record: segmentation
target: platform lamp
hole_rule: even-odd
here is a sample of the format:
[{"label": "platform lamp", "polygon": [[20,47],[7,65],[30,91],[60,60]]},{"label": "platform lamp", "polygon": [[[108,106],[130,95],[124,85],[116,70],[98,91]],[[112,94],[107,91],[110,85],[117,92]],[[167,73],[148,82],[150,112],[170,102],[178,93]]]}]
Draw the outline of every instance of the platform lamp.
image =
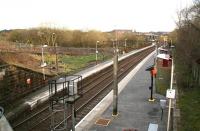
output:
[{"label": "platform lamp", "polygon": [[52,37],[51,35],[52,41],[52,45],[54,46],[55,56],[56,69],[58,73],[58,60],[57,47],[56,39],[57,37],[55,33],[52,33]]},{"label": "platform lamp", "polygon": [[96,41],[96,66],[97,64],[98,54],[97,45],[99,42],[100,41]]},{"label": "platform lamp", "polygon": [[151,77],[151,86],[148,88],[152,91],[151,92],[149,100],[151,102],[155,101],[155,99],[153,97],[153,78],[156,77],[157,71],[157,70],[154,65],[151,66],[146,68],[146,71],[150,71]]},{"label": "platform lamp", "polygon": [[47,65],[44,61],[44,48],[48,46],[46,45],[42,45],[41,50],[42,48],[42,61],[41,66],[43,69],[43,78],[45,81],[45,76],[44,67],[48,66]]},{"label": "platform lamp", "polygon": [[125,39],[124,48],[123,54],[126,53],[126,48],[127,44],[126,43],[127,39]]}]

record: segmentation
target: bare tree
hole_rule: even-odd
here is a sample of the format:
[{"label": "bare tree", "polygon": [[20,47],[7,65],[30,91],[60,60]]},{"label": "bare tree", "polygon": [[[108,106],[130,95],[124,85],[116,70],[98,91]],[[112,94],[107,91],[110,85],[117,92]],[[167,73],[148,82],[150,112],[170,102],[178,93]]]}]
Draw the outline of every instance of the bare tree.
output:
[{"label": "bare tree", "polygon": [[[178,76],[179,82],[185,87],[191,87],[195,85],[193,81],[193,75],[195,62],[199,59],[200,59],[200,19],[199,15],[200,9],[200,1],[198,0],[194,1],[194,5],[181,11],[178,16],[179,20],[177,25],[178,25],[177,35],[176,54],[177,63],[178,67],[177,69],[179,69]],[[185,80],[187,81],[182,81]]]}]

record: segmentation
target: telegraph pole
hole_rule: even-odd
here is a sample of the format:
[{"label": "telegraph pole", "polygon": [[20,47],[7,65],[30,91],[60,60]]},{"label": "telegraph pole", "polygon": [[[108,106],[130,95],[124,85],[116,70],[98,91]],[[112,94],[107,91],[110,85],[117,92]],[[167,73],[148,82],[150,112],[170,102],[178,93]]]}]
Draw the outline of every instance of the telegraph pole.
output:
[{"label": "telegraph pole", "polygon": [[113,114],[111,115],[116,116],[118,113],[118,78],[117,80],[118,72],[117,74],[118,66],[118,54],[117,39],[115,42],[113,41],[114,54],[113,61],[113,79],[114,77],[113,82]]}]

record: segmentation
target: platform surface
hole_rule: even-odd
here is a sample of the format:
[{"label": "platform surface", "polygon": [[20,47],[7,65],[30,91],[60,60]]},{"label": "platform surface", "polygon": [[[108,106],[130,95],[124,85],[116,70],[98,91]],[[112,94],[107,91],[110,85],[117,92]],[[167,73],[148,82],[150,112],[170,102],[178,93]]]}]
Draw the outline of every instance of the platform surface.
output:
[{"label": "platform surface", "polygon": [[[119,92],[121,91],[118,97],[118,116],[112,116],[112,91],[92,110],[81,122],[76,125],[76,131],[148,131],[149,124],[158,124],[158,131],[165,131],[166,129],[167,110],[164,108],[164,116],[161,122],[161,116],[160,99],[165,99],[165,97],[154,93],[154,98],[157,99],[153,102],[149,102],[148,100],[150,97],[150,92],[149,88],[151,80],[150,73],[144,70],[148,67],[153,64],[153,58],[155,56],[153,53],[144,60],[123,80],[119,84]],[[110,120],[108,125],[95,124],[99,119],[103,119]],[[155,86],[154,89],[155,91]]]},{"label": "platform surface", "polygon": [[13,131],[13,130],[6,118],[3,116],[0,118],[0,131]]}]

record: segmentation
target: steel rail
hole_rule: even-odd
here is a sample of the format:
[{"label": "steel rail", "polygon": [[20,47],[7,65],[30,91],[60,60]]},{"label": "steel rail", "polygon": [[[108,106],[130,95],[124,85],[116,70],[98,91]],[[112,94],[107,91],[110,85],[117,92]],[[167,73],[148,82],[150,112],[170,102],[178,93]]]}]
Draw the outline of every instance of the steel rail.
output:
[{"label": "steel rail", "polygon": [[[95,80],[95,84],[89,88],[86,87],[89,85],[91,85],[92,82],[89,82],[89,84],[85,84],[84,87],[86,88],[84,92],[84,96],[86,100],[84,102],[78,102],[80,103],[84,103],[80,105],[82,106],[77,107],[76,109],[77,113],[79,111],[85,107],[93,100],[102,92],[110,85],[111,85],[113,81],[112,80],[112,66],[110,66],[105,69],[102,69],[105,71],[100,71],[96,73],[96,74],[97,77],[93,78],[93,84]],[[125,76],[128,72],[131,69],[141,61],[141,59],[149,53],[149,50],[150,50],[151,52],[152,48],[150,48],[146,50],[145,50],[134,55],[126,58],[126,61],[125,59],[119,62],[120,66],[119,70],[119,74],[118,77],[121,77]],[[26,119],[14,126],[14,129],[32,119],[38,115],[46,111],[49,107],[48,106]],[[38,122],[37,120],[37,124],[33,124],[35,125],[29,129],[31,130],[33,129],[37,126],[51,117],[54,114],[49,113],[49,115],[44,118],[40,121]],[[101,87],[100,83],[103,81],[108,81],[107,84],[102,87]],[[92,90],[94,90],[95,93],[96,91],[95,95],[92,93],[93,94],[92,98],[89,92],[93,92]],[[142,55],[140,59],[137,59],[137,62],[135,57],[140,57],[138,56]],[[60,122],[57,127],[59,127],[62,123],[62,122],[66,120],[64,120]],[[68,119],[72,116],[70,115],[66,118]],[[87,95],[90,96],[88,100]],[[99,72],[100,74],[101,75],[97,75]],[[101,80],[98,79],[102,78],[101,79]],[[84,100],[83,97],[82,100]],[[136,60],[131,60],[134,59]],[[129,62],[124,62],[127,61]],[[109,74],[108,76],[106,75]],[[95,90],[98,89],[100,90]],[[119,78],[121,79],[123,78]],[[131,63],[133,64],[130,64]],[[106,71],[107,70],[109,71]]]}]

